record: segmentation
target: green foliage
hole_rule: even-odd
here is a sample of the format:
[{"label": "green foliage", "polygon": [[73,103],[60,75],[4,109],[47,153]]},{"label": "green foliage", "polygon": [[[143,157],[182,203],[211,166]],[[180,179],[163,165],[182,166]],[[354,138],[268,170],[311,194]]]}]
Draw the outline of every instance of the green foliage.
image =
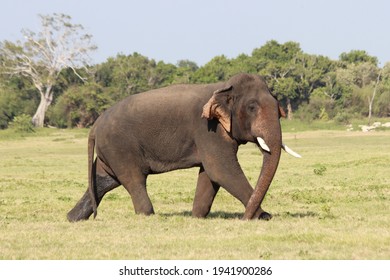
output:
[{"label": "green foliage", "polygon": [[317,164],[315,168],[313,170],[314,174],[317,175],[321,176],[325,174],[324,173],[327,171],[327,167],[325,165],[321,164]]},{"label": "green foliage", "polygon": [[197,70],[193,75],[191,81],[195,83],[213,83],[225,80],[228,78],[228,70],[230,66],[230,60],[226,56],[223,55],[215,57],[209,62],[205,65]]},{"label": "green foliage", "polygon": [[16,116],[10,124],[10,127],[16,131],[16,132],[23,133],[30,133],[35,132],[34,127],[32,123],[32,117],[26,114],[21,114],[23,115]]},{"label": "green foliage", "polygon": [[377,65],[378,61],[377,57],[371,56],[365,51],[363,50],[353,50],[349,52],[348,53],[344,52],[339,57],[341,62],[345,62],[350,64],[352,63],[357,64],[365,62],[367,62],[374,65]]},{"label": "green foliage", "polygon": [[386,117],[390,116],[390,90],[387,90],[383,92],[378,99],[378,102],[375,104],[377,105],[374,110],[374,112],[377,116],[382,117]]},{"label": "green foliage", "polygon": [[171,64],[167,64],[161,61],[157,63],[152,59],[150,59],[137,53],[128,56],[120,54],[114,58],[110,58],[105,62],[96,66],[95,81],[103,87],[108,87],[112,89],[111,91],[113,94],[112,98],[115,100],[119,100],[129,95],[139,93],[151,89],[168,85],[175,81],[177,67]]},{"label": "green foliage", "polygon": [[[390,62],[381,69],[377,66],[377,59],[363,51],[357,50],[341,54],[339,60],[332,60],[324,56],[304,53],[299,44],[291,41],[283,43],[272,40],[253,50],[250,55],[241,54],[234,58],[229,58],[224,55],[217,56],[201,67],[189,60],[181,60],[175,65],[161,61],[157,62],[138,53],[128,55],[120,54],[109,58],[104,62],[90,67],[95,76],[86,85],[82,82],[71,68],[66,68],[61,71],[53,88],[54,107],[50,108],[46,118],[46,123],[59,127],[89,126],[104,109],[127,96],[152,89],[179,83],[212,83],[226,80],[238,73],[242,72],[259,74],[264,76],[271,91],[275,95],[290,117],[293,116],[305,121],[321,120],[325,122],[333,120],[339,123],[348,123],[349,119],[367,117],[369,109],[369,102],[372,98],[375,86],[378,85],[372,109],[374,116],[386,117],[390,115]],[[37,91],[24,77],[14,77],[11,84],[0,77],[0,128],[6,128],[12,118],[23,113],[32,114],[38,103]],[[85,69],[76,69],[82,76],[86,75]]]},{"label": "green foliage", "polygon": [[329,120],[329,116],[327,112],[326,113],[326,108],[324,107],[322,107],[321,110],[319,117],[320,120],[327,121]]},{"label": "green foliage", "polygon": [[338,123],[343,124],[345,125],[350,124],[351,116],[349,113],[345,112],[338,112],[334,118],[334,120]]},{"label": "green foliage", "polygon": [[310,103],[302,104],[296,114],[301,120],[308,120],[306,121],[314,120],[318,120],[329,121],[327,120],[332,119],[337,112],[334,101],[322,95],[315,95],[310,99]]},{"label": "green foliage", "polygon": [[3,81],[0,75],[0,129],[4,129],[8,127],[9,123],[13,120],[15,116],[26,114],[33,115],[37,105],[38,101],[36,98],[36,92],[32,87],[29,81],[22,77],[14,77],[10,79],[4,79]]},{"label": "green foliage", "polygon": [[290,41],[283,44],[278,43],[276,40],[271,40],[261,47],[253,50],[252,55],[255,59],[259,61],[263,61],[266,63],[269,61],[275,62],[277,64],[283,64],[288,61],[290,61],[295,58],[297,54],[302,52],[299,43],[294,42]]},{"label": "green foliage", "polygon": [[383,77],[381,82],[379,86],[379,96],[376,103],[374,103],[374,113],[378,116],[382,117],[386,117],[390,116],[390,62],[383,67],[382,72]]},{"label": "green foliage", "polygon": [[62,128],[67,127],[79,127],[79,128],[91,126],[99,115],[106,109],[112,105],[112,101],[107,93],[103,88],[96,84],[87,84],[81,87],[70,87],[65,93],[59,97],[57,102],[48,113],[51,125]]},{"label": "green foliage", "polygon": [[177,67],[176,69],[174,78],[173,83],[185,83],[187,84],[191,82],[191,79],[194,72],[196,72],[199,68],[196,63],[189,60],[181,60],[177,63]]}]

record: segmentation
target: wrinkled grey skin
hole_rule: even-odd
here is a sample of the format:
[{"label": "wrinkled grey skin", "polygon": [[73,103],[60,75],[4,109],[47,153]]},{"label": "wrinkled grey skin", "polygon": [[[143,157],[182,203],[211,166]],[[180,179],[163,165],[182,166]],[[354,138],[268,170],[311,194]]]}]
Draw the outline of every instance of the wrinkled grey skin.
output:
[{"label": "wrinkled grey skin", "polygon": [[[216,194],[221,186],[241,202],[245,207],[244,219],[271,218],[271,215],[263,211],[260,206],[277,169],[281,151],[282,138],[279,117],[284,114],[277,101],[271,94],[263,78],[256,75],[238,74],[226,82],[202,85],[175,85],[131,96],[114,105],[100,116],[91,130],[88,143],[89,171],[89,187],[81,199],[68,214],[68,221],[84,220],[97,213],[97,208],[103,197],[107,192],[122,184],[130,194],[136,213],[148,215],[153,214],[154,210],[147,192],[146,181],[149,174],[156,174],[184,168],[199,167],[199,172],[192,212],[193,217],[207,217]],[[244,174],[237,159],[238,146],[249,142],[256,143],[256,137],[262,137],[270,148],[270,152],[263,151],[263,165],[254,191]],[[97,156],[94,161],[94,148]]]}]

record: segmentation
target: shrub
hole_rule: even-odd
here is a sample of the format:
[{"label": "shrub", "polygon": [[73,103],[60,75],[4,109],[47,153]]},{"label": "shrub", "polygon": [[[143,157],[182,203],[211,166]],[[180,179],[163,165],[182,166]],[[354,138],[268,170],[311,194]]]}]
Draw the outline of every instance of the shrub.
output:
[{"label": "shrub", "polygon": [[14,129],[16,132],[25,133],[30,133],[35,132],[34,127],[32,123],[31,116],[30,116],[26,114],[22,114],[20,115],[15,117],[11,123],[10,122],[10,127]]},{"label": "shrub", "polygon": [[333,118],[336,110],[334,101],[328,98],[321,97],[317,96],[313,96],[309,103],[301,105],[296,113],[302,121],[322,120],[327,121]]},{"label": "shrub", "polygon": [[56,104],[50,108],[47,115],[49,120],[49,124],[57,127],[64,128],[77,127],[82,128],[91,126],[100,114],[113,103],[110,97],[110,92],[103,91],[103,88],[96,84],[89,84],[77,88],[76,86],[68,88],[57,100]]},{"label": "shrub", "polygon": [[322,107],[321,110],[319,117],[320,120],[327,121],[329,120],[329,116],[327,112],[326,111],[325,107]]},{"label": "shrub", "polygon": [[16,82],[12,80],[8,83],[2,83],[0,79],[0,129],[4,129],[8,128],[10,124],[16,116],[18,116],[22,114],[33,115],[38,105],[39,100],[35,99],[35,93],[33,90],[29,90],[17,87],[17,85],[10,85],[11,82]]},{"label": "shrub", "polygon": [[314,174],[321,176],[325,174],[324,173],[327,171],[327,167],[325,165],[319,164],[313,169]]},{"label": "shrub", "polygon": [[344,125],[350,124],[350,120],[351,118],[350,114],[349,114],[345,112],[338,112],[334,118],[335,121],[340,124],[346,124]]}]

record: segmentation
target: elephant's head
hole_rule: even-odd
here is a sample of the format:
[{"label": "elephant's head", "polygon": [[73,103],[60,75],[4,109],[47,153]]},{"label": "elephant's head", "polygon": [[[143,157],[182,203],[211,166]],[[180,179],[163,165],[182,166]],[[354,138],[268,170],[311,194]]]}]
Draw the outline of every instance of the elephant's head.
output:
[{"label": "elephant's head", "polygon": [[254,191],[246,207],[244,219],[250,219],[254,217],[271,183],[279,162],[282,147],[288,152],[293,152],[282,143],[282,138],[280,122],[280,117],[285,117],[285,113],[274,96],[270,92],[263,78],[257,75],[242,74],[238,74],[226,82],[225,86],[215,91],[213,95],[203,108],[203,112],[202,117],[209,119],[217,118],[228,134],[239,143],[253,142],[257,144],[263,153],[263,165]]}]

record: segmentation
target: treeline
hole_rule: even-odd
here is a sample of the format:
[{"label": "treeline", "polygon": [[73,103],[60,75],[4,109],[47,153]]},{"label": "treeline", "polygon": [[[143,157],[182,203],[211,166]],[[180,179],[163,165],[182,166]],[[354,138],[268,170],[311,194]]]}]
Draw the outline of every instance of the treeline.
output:
[{"label": "treeline", "polygon": [[[223,55],[215,57],[202,67],[189,60],[181,60],[176,65],[154,60],[137,53],[129,55],[119,54],[115,57],[108,58],[105,62],[91,66],[87,69],[80,69],[78,71],[89,78],[85,81],[80,80],[70,68],[61,72],[54,87],[54,101],[46,113],[45,124],[62,128],[91,126],[98,116],[108,107],[127,96],[152,89],[179,83],[211,83],[226,80],[233,75],[240,72],[256,73],[264,76],[272,90],[288,113],[288,118],[298,118],[308,121],[318,119],[348,123],[350,119],[375,116],[380,117],[390,117],[390,62],[379,68],[377,58],[359,50],[341,54],[337,61],[324,56],[304,53],[297,42],[287,42],[282,44],[276,41],[269,41],[264,45],[253,50],[250,55],[243,54],[231,59]],[[39,103],[38,95],[32,81],[23,76],[0,76],[0,128],[7,128],[14,118],[23,114],[33,115]]]}]

